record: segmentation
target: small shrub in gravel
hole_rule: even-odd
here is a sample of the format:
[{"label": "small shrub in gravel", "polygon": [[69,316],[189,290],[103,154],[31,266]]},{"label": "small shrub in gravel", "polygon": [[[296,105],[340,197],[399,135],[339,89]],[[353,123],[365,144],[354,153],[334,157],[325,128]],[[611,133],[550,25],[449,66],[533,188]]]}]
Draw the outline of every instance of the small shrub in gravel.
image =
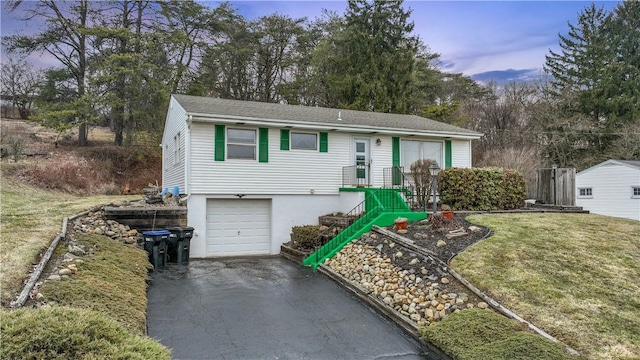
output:
[{"label": "small shrub in gravel", "polygon": [[304,225],[302,226],[294,226],[292,229],[292,236],[291,236],[294,247],[302,249],[313,249],[319,245],[320,226],[314,225]]},{"label": "small shrub in gravel", "polygon": [[429,216],[428,220],[431,231],[443,233],[454,228],[452,220],[450,220],[445,217],[440,213],[436,213],[438,214],[433,214]]}]

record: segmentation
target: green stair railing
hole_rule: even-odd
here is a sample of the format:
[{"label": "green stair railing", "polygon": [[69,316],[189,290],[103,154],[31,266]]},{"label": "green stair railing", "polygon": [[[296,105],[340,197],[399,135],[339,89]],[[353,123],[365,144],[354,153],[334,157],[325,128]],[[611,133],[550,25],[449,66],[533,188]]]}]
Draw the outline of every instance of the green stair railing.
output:
[{"label": "green stair railing", "polygon": [[[313,253],[303,260],[303,264],[307,266],[312,266],[315,270],[319,264],[332,257],[346,245],[354,239],[359,237],[364,233],[370,230],[372,225],[387,226],[391,225],[397,217],[405,217],[411,221],[418,220],[426,218],[426,213],[413,213],[400,194],[400,189],[383,189],[372,190],[365,190],[365,200],[352,209],[346,216],[359,216],[358,219],[323,245],[317,248]],[[332,226],[321,235],[335,231],[335,227]]]}]

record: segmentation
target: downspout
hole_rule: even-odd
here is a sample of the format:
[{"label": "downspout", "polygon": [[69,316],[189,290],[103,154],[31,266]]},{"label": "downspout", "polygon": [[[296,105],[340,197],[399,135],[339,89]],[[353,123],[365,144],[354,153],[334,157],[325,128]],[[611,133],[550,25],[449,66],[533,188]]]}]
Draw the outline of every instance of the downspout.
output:
[{"label": "downspout", "polygon": [[185,202],[189,199],[190,195],[190,188],[191,166],[190,149],[191,145],[190,140],[190,130],[193,118],[192,115],[188,115],[186,123],[187,126],[185,130],[185,140],[184,138],[185,143],[184,147],[185,151],[185,170],[184,179],[185,183],[184,188],[185,186],[185,193],[187,195],[179,200],[180,203]]}]

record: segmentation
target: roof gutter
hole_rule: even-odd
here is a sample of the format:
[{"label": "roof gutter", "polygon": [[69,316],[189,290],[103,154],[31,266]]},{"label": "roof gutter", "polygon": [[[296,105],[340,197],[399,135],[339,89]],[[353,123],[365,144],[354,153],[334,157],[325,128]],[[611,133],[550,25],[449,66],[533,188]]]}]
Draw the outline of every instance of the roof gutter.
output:
[{"label": "roof gutter", "polygon": [[244,125],[266,126],[277,127],[286,127],[304,129],[356,132],[372,134],[383,134],[413,136],[417,135],[426,136],[448,137],[454,139],[480,139],[483,135],[479,133],[464,133],[444,131],[432,131],[394,128],[371,126],[364,127],[360,125],[340,124],[324,124],[318,123],[310,124],[306,122],[290,120],[259,118],[251,118],[239,116],[217,115],[198,113],[189,113],[189,117],[196,122],[211,122]]}]

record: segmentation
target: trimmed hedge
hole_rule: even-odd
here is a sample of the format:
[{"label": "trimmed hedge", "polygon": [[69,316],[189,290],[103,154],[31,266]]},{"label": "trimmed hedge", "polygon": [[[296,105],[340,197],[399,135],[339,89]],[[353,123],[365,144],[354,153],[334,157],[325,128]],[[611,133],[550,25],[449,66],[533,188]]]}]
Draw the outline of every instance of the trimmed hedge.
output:
[{"label": "trimmed hedge", "polygon": [[435,345],[452,358],[460,360],[504,359],[515,360],[527,360],[531,359],[544,360],[578,360],[583,358],[569,355],[561,345],[528,331],[525,326],[492,311],[474,308],[455,313],[440,322],[421,329],[421,335],[423,339]]},{"label": "trimmed hedge", "polygon": [[0,342],[0,354],[3,359],[129,359],[133,360],[158,359],[171,359],[170,350],[151,338],[130,331],[124,326],[100,311],[62,307],[55,307],[48,309],[23,308],[15,311],[0,310],[0,330],[3,338]]},{"label": "trimmed hedge", "polygon": [[496,168],[446,168],[438,174],[438,190],[441,203],[449,205],[454,210],[466,210],[479,211],[516,209],[522,207],[526,194],[525,181],[522,175],[515,170]]}]

